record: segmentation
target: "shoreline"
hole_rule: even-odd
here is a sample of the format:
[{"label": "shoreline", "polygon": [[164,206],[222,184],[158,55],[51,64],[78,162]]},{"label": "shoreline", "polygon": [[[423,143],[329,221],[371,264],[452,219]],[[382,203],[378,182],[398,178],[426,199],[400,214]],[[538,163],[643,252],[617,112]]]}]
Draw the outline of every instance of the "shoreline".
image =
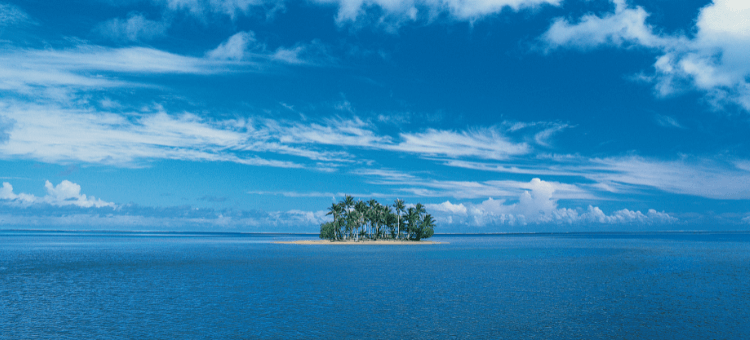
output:
[{"label": "shoreline", "polygon": [[371,240],[365,240],[356,242],[354,241],[341,241],[319,240],[298,240],[294,241],[275,241],[274,244],[285,244],[308,245],[422,245],[445,244],[450,244],[447,242],[423,241],[405,241],[401,240],[397,241],[393,240],[379,240],[375,241]]}]

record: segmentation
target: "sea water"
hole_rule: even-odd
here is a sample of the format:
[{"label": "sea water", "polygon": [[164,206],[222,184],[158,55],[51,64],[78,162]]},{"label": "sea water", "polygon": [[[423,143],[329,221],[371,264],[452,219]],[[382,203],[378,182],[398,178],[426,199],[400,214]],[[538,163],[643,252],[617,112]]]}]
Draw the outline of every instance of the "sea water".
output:
[{"label": "sea water", "polygon": [[561,339],[576,338],[637,339],[641,338],[742,339],[750,335],[750,233],[555,234],[540,235],[436,236],[432,239],[450,244],[406,246],[333,246],[273,244],[277,241],[316,238],[309,235],[0,231],[0,339],[84,339],[369,338],[382,339],[405,338],[430,339],[463,338],[513,339],[524,338]]}]

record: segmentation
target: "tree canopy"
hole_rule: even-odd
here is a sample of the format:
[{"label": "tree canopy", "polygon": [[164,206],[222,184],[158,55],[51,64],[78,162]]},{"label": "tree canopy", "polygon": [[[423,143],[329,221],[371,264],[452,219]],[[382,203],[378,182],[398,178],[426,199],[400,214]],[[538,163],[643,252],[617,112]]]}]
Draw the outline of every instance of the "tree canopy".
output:
[{"label": "tree canopy", "polygon": [[328,210],[327,215],[332,215],[333,220],[321,224],[320,239],[339,240],[351,240],[358,241],[366,239],[376,240],[381,239],[398,239],[418,241],[430,237],[434,234],[435,222],[434,218],[429,214],[421,203],[408,207],[403,200],[397,199],[391,206],[382,205],[372,198],[366,202],[360,200],[355,202],[352,196],[346,195],[343,200],[337,203],[332,203]]}]

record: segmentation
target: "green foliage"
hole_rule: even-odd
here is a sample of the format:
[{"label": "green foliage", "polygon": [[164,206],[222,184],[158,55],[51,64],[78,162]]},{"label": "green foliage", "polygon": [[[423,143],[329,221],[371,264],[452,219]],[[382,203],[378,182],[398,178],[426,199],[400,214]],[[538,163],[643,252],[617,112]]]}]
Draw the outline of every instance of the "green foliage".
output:
[{"label": "green foliage", "polygon": [[326,222],[321,224],[319,237],[322,239],[326,239],[331,240],[335,239],[336,233],[335,234],[334,222]]},{"label": "green foliage", "polygon": [[333,240],[352,239],[357,240],[365,238],[370,239],[389,238],[393,239],[402,238],[416,241],[431,237],[434,233],[435,222],[431,215],[426,213],[425,207],[420,203],[407,209],[404,201],[397,199],[393,205],[394,211],[388,206],[384,206],[372,199],[366,203],[362,201],[356,201],[347,194],[341,202],[332,204],[328,209],[327,215],[332,215],[333,220],[321,224],[319,238]]}]

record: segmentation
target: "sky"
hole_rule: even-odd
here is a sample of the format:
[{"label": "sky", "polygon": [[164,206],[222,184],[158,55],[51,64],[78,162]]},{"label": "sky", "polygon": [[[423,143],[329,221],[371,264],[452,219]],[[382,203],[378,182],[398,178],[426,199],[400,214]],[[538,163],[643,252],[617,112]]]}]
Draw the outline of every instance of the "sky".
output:
[{"label": "sky", "polygon": [[391,205],[398,197],[409,204],[422,203],[437,220],[437,233],[700,230],[750,230],[750,2],[743,0],[320,0],[298,1],[236,0],[142,0],[0,1],[0,229],[195,230],[229,232],[317,232],[329,206],[347,195]]}]

